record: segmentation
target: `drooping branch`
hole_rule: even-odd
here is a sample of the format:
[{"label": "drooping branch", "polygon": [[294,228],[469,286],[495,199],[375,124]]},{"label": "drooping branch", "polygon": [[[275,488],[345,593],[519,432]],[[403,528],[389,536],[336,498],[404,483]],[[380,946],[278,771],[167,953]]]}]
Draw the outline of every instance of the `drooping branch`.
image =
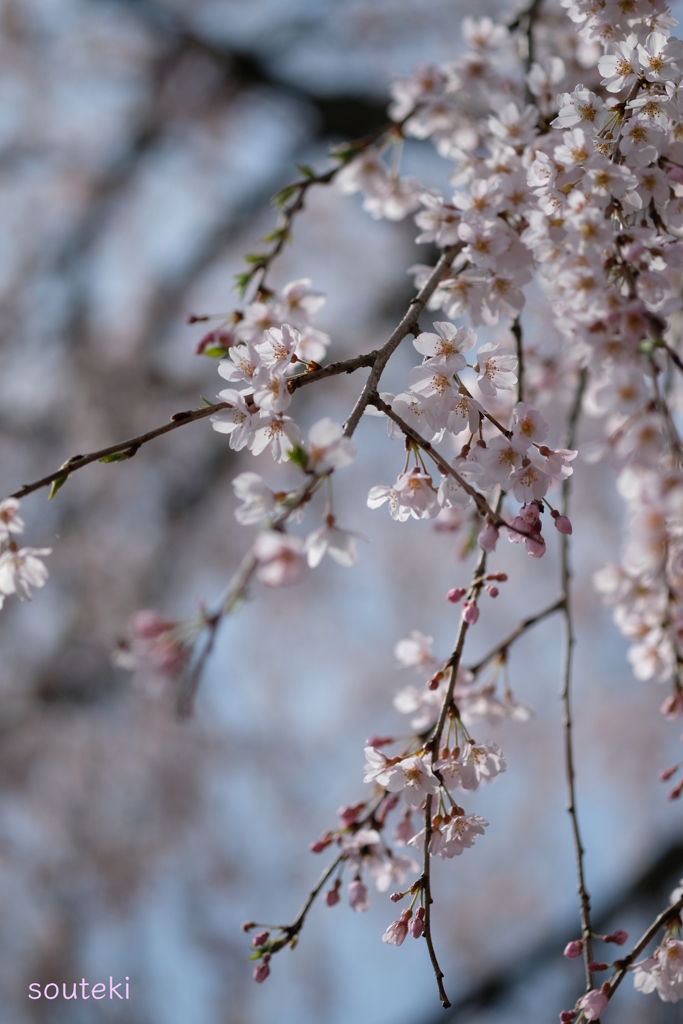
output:
[{"label": "drooping branch", "polygon": [[[567,809],[570,817],[575,856],[583,945],[587,992],[593,987],[593,977],[589,966],[593,959],[592,950],[591,905],[585,879],[584,858],[585,852],[582,842],[577,812],[573,739],[573,728],[571,694],[574,645],[575,641],[571,599],[571,573],[569,535],[561,534],[561,571],[563,611],[565,627],[565,649],[563,681],[561,695],[563,714],[565,768],[568,802]],[[587,378],[586,370],[581,372],[568,422],[566,444],[568,448],[573,445]],[[562,516],[568,516],[571,477],[567,477],[562,484]]]},{"label": "drooping branch", "polygon": [[678,900],[661,913],[656,918],[626,957],[617,961],[618,969],[615,975],[610,980],[610,998],[622,982],[629,968],[637,959],[640,954],[655,937],[661,928],[673,921],[676,917],[680,917],[683,907],[683,895]]}]

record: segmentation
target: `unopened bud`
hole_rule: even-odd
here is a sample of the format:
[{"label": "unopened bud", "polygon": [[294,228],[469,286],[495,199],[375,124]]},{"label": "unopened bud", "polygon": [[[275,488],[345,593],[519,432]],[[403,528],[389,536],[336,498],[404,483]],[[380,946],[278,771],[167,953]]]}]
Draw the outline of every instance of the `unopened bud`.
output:
[{"label": "unopened bud", "polygon": [[681,766],[677,764],[669,767],[658,772],[658,776],[661,781],[665,782],[669,780],[676,772],[679,768]]},{"label": "unopened bud", "polygon": [[588,970],[592,973],[597,973],[602,972],[609,969],[610,965],[606,963],[600,962],[591,961],[588,965]]},{"label": "unopened bud", "polygon": [[393,738],[385,736],[384,737],[373,734],[373,735],[366,740],[366,746],[379,747],[389,744],[393,742]]},{"label": "unopened bud", "polygon": [[611,943],[623,946],[628,939],[628,933],[624,930],[618,930],[608,935],[603,937],[603,941],[607,943]]},{"label": "unopened bud", "polygon": [[495,598],[499,595],[499,590],[496,586],[487,585],[485,588],[490,597]]},{"label": "unopened bud", "polygon": [[669,792],[668,797],[669,800],[674,800],[678,799],[683,791],[683,780],[682,780]]},{"label": "unopened bud", "polygon": [[583,949],[583,944],[582,940],[573,940],[567,944],[564,950],[564,955],[566,958],[573,959],[580,957]]},{"label": "unopened bud", "polygon": [[252,941],[252,946],[257,947],[264,945],[268,941],[269,935],[269,930],[264,930],[254,935]]},{"label": "unopened bud", "polygon": [[253,974],[253,978],[256,983],[261,983],[266,980],[270,973],[270,969],[267,962],[263,962],[254,966]]},{"label": "unopened bud", "polygon": [[447,592],[447,600],[452,603],[458,603],[462,598],[465,595],[466,591],[464,588],[453,588]]},{"label": "unopened bud", "polygon": [[554,517],[554,525],[560,533],[566,535],[571,535],[573,531],[572,525],[568,517],[560,515]]},{"label": "unopened bud", "polygon": [[332,841],[330,836],[326,833],[319,839],[313,842],[309,846],[309,850],[314,853],[322,853]]},{"label": "unopened bud", "polygon": [[462,616],[463,620],[469,625],[473,625],[478,621],[479,615],[479,610],[476,604],[467,600],[464,604]]},{"label": "unopened bud", "polygon": [[429,690],[436,690],[443,677],[444,673],[441,671],[437,671],[428,681],[426,685]]},{"label": "unopened bud", "polygon": [[248,933],[252,928],[256,926],[256,922],[254,921],[248,920],[243,922],[240,926],[241,931]]},{"label": "unopened bud", "polygon": [[424,910],[421,906],[416,913],[415,919],[409,924],[409,931],[412,937],[416,939],[420,938],[424,932]]},{"label": "unopened bud", "polygon": [[327,891],[325,895],[325,902],[328,907],[331,907],[337,904],[340,900],[339,891],[341,883],[341,880],[338,879],[334,884],[332,888]]},{"label": "unopened bud", "polygon": [[576,1013],[574,1010],[564,1010],[560,1012],[559,1017],[562,1024],[570,1024],[575,1019]]},{"label": "unopened bud", "polygon": [[403,899],[405,895],[405,892],[396,892],[390,895],[390,900],[395,903]]}]

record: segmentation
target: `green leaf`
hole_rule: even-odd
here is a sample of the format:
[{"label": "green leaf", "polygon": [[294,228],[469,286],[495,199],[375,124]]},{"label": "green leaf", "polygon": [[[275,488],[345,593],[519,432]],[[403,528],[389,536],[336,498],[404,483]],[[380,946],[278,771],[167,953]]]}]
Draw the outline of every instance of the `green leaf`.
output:
[{"label": "green leaf", "polygon": [[283,207],[294,194],[297,189],[293,186],[287,186],[281,190],[273,197],[272,202],[276,207]]},{"label": "green leaf", "polygon": [[51,502],[57,493],[69,478],[70,474],[68,473],[64,473],[52,482],[48,498]]},{"label": "green leaf", "polygon": [[235,274],[235,286],[241,296],[243,296],[252,278],[252,272],[246,272],[242,273]]},{"label": "green leaf", "polygon": [[212,407],[216,404],[205,397],[203,395],[201,396],[200,396],[203,403],[208,407]]},{"label": "green leaf", "polygon": [[306,178],[311,179],[317,178],[313,169],[309,166],[305,164],[298,164],[298,169]]},{"label": "green leaf", "polygon": [[305,470],[308,464],[308,455],[306,451],[299,446],[294,446],[288,455],[289,460],[296,465]]},{"label": "green leaf", "polygon": [[278,228],[273,231],[267,235],[263,237],[262,242],[269,243],[279,241],[283,233],[282,229]]},{"label": "green leaf", "polygon": [[216,358],[221,358],[228,354],[229,350],[224,348],[221,346],[210,346],[204,350],[202,354],[209,357]]},{"label": "green leaf", "polygon": [[251,264],[261,264],[265,262],[267,258],[267,254],[261,254],[256,253],[252,254],[247,254],[244,258],[246,263]]},{"label": "green leaf", "polygon": [[119,452],[115,452],[103,457],[98,460],[102,463],[112,463],[124,461],[130,458],[132,454],[129,449]]}]

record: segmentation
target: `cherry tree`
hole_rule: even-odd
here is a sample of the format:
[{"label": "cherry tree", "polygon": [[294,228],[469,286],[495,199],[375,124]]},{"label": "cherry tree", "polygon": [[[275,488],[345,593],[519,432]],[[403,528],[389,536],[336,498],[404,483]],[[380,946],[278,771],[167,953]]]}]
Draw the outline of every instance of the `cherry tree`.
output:
[{"label": "cherry tree", "polygon": [[[47,583],[49,548],[22,545],[21,500],[45,487],[56,500],[72,474],[94,462],[124,462],[158,437],[205,418],[235,452],[268,453],[286,468],[290,485],[278,490],[254,471],[234,478],[237,524],[258,529],[219,602],[180,622],[155,609],[132,610],[128,636],[114,653],[118,664],[159,689],[174,690],[180,717],[190,716],[222,623],[260,589],[302,585],[326,556],[351,569],[358,558],[360,537],[335,514],[335,489],[353,493],[357,430],[364,417],[376,417],[386,429],[386,476],[356,500],[399,522],[415,519],[460,537],[478,552],[472,574],[443,595],[459,620],[451,651],[434,651],[432,638],[416,630],[395,644],[395,660],[416,680],[396,693],[394,707],[409,723],[367,740],[364,795],[352,794],[333,825],[309,845],[311,853],[331,858],[297,915],[285,926],[248,921],[255,982],[267,980],[277,953],[296,946],[315,902],[332,908],[345,897],[355,913],[369,908],[371,886],[401,910],[378,939],[390,945],[424,939],[443,1007],[450,1005],[431,929],[440,898],[432,882],[432,858],[451,860],[486,842],[487,821],[477,811],[477,790],[506,772],[505,756],[486,728],[504,718],[522,730],[531,710],[510,689],[506,670],[517,640],[553,616],[561,617],[566,635],[561,668],[566,789],[577,876],[580,930],[563,955],[585,961],[585,990],[559,1015],[562,1022],[599,1020],[628,973],[638,991],[672,1003],[683,997],[682,887],[635,944],[622,928],[604,936],[594,931],[577,802],[573,740],[572,482],[583,465],[601,463],[613,470],[625,512],[621,563],[600,567],[593,579],[626,639],[635,676],[666,687],[660,713],[673,722],[683,716],[683,473],[680,433],[683,188],[683,48],[667,5],[659,0],[596,4],[580,0],[536,1],[507,21],[464,18],[465,53],[442,65],[423,65],[393,83],[388,122],[378,133],[335,147],[325,170],[302,166],[300,178],[275,196],[278,222],[235,281],[241,303],[227,314],[191,313],[187,321],[207,328],[196,344],[197,355],[216,361],[218,395],[153,430],[70,459],[0,502],[0,600],[24,600]],[[291,237],[311,191],[326,186],[361,198],[370,218],[415,222],[417,241],[439,256],[411,268],[415,294],[393,332],[379,347],[336,362],[326,359],[330,338],[314,324],[326,298],[315,286],[315,272],[275,290],[270,271]],[[542,574],[548,545],[560,546],[559,597],[529,615],[474,663],[466,643],[497,597],[516,585],[495,563],[498,545],[507,541]],[[351,373],[363,378],[343,424],[324,416],[305,435],[296,420],[299,390]],[[432,145],[448,167],[449,193],[401,171],[405,139]],[[524,343],[527,298],[550,308],[557,332],[542,350]],[[414,352],[414,363],[399,394],[385,391],[384,373],[399,345]],[[477,330],[498,325],[500,340],[479,342]],[[599,421],[599,434],[581,442],[584,420]],[[309,514],[318,491],[325,497],[321,521]],[[676,778],[683,760],[659,773],[664,783]],[[680,798],[683,782],[676,779],[668,796]]]}]

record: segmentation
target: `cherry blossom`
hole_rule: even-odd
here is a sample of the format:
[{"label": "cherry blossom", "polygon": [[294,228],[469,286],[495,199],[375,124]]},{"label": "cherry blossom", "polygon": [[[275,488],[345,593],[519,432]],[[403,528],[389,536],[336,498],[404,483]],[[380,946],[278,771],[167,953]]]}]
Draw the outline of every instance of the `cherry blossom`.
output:
[{"label": "cherry blossom", "polygon": [[262,531],[254,543],[253,552],[259,564],[256,574],[257,578],[268,587],[276,587],[298,583],[305,576],[307,569],[307,561],[304,555],[304,545],[300,538],[275,531]]}]

